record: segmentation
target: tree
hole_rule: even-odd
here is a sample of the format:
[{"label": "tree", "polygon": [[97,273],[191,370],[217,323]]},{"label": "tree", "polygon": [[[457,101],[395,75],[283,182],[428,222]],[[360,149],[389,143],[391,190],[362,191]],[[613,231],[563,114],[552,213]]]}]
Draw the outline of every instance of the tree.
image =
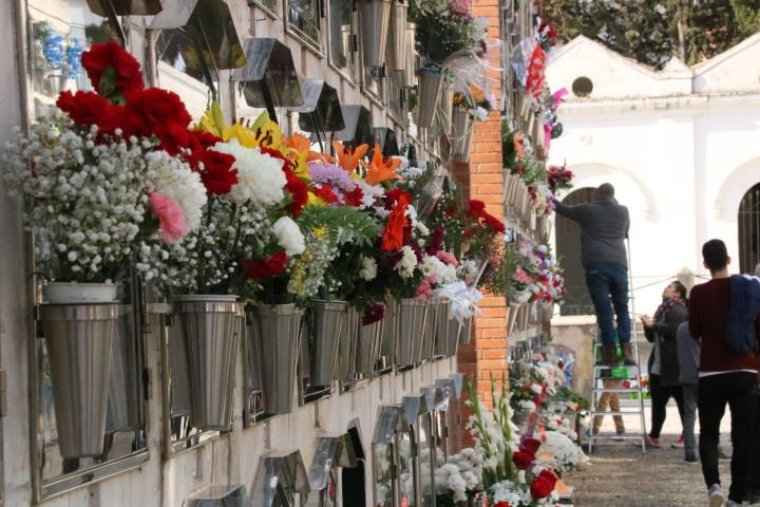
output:
[{"label": "tree", "polygon": [[690,65],[720,53],[760,30],[760,0],[539,0],[541,15],[552,23],[562,36],[569,39],[581,34],[604,44],[619,53],[656,68],[661,68],[674,54]]}]

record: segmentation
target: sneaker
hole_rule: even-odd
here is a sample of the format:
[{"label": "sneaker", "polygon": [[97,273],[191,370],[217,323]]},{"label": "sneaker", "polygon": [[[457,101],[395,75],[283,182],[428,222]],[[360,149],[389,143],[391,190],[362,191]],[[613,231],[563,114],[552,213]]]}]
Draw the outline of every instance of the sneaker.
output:
[{"label": "sneaker", "polygon": [[695,455],[691,454],[685,456],[685,462],[688,463],[698,463],[699,461],[698,457]]},{"label": "sneaker", "polygon": [[647,434],[646,439],[646,445],[651,448],[660,448],[660,442],[659,438],[653,438]]},{"label": "sneaker", "polygon": [[671,444],[671,448],[675,449],[679,449],[684,448],[684,438],[682,434],[677,441],[675,443]]},{"label": "sneaker", "polygon": [[723,507],[725,499],[723,494],[721,484],[714,484],[708,488],[708,492],[709,502],[710,507]]}]

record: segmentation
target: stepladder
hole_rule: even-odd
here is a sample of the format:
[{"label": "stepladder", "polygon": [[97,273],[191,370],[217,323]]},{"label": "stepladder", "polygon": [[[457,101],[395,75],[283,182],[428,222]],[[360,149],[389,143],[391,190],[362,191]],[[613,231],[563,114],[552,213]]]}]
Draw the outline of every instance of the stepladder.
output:
[{"label": "stepladder", "polygon": [[[594,367],[591,393],[590,424],[588,439],[588,454],[592,453],[595,445],[602,441],[628,441],[640,443],[642,452],[646,452],[646,424],[644,399],[646,392],[643,386],[638,341],[634,338],[631,342],[637,365],[625,365],[620,358],[615,365],[608,365],[603,362],[602,345],[596,332],[593,342]],[[596,428],[600,428],[602,419],[607,416],[612,417],[615,423],[615,431],[595,431]],[[630,431],[633,427],[631,419],[638,419],[637,431]]]}]

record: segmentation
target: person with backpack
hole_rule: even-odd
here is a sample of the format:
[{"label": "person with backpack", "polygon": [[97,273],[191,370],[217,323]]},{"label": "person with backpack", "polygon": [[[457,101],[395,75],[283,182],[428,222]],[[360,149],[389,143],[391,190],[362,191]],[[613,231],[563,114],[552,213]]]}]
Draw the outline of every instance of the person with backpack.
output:
[{"label": "person with backpack", "polygon": [[719,475],[718,458],[718,447],[720,435],[720,424],[727,403],[731,413],[731,434],[733,450],[731,461],[731,483],[726,506],[741,505],[750,482],[752,429],[755,391],[758,373],[758,349],[760,345],[760,319],[755,302],[760,300],[760,285],[744,277],[730,277],[727,269],[730,261],[725,244],[721,240],[713,239],[703,244],[702,253],[705,267],[710,271],[711,280],[692,288],[689,309],[689,330],[694,340],[701,340],[698,389],[698,407],[700,427],[699,451],[703,474],[711,507],[723,506],[725,499]]}]

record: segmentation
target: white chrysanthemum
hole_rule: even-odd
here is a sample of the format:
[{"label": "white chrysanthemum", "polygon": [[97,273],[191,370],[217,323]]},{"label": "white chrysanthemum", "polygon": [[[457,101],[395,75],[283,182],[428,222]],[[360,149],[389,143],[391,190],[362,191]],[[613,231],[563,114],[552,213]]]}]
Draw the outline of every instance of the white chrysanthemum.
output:
[{"label": "white chrysanthemum", "polygon": [[290,256],[301,254],[305,249],[305,239],[303,234],[295,221],[288,217],[282,217],[273,224],[273,231],[277,239],[278,244],[285,249],[287,254]]},{"label": "white chrysanthemum", "polygon": [[457,280],[456,268],[442,262],[438,257],[432,256],[424,256],[421,268],[423,275],[427,277],[433,275],[436,277],[436,281],[440,284],[452,283]]},{"label": "white chrysanthemum", "polygon": [[401,250],[402,256],[401,258],[393,268],[398,271],[402,278],[409,278],[413,276],[414,270],[417,265],[417,258],[413,249],[408,246],[403,246]]},{"label": "white chrysanthemum", "polygon": [[249,200],[255,204],[264,207],[274,206],[284,199],[284,188],[287,182],[283,167],[283,161],[261,152],[259,148],[248,148],[240,145],[236,140],[226,143],[218,143],[212,148],[216,151],[234,156],[236,160],[233,166],[238,172],[238,183],[233,186],[228,197],[235,203],[242,204]]},{"label": "white chrysanthemum", "polygon": [[363,257],[361,263],[361,268],[359,274],[360,278],[366,281],[370,281],[374,280],[377,276],[377,270],[378,266],[376,261],[373,258]]}]

